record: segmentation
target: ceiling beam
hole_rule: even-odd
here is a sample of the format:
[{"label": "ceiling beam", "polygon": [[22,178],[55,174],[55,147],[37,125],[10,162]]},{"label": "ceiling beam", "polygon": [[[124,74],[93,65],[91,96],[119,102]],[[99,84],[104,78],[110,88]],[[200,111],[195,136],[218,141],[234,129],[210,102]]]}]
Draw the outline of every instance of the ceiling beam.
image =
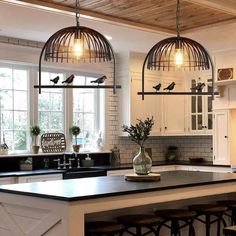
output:
[{"label": "ceiling beam", "polygon": [[229,14],[236,16],[236,0],[183,0],[185,1],[199,5],[204,6],[208,8],[216,10]]},{"label": "ceiling beam", "polygon": [[[135,22],[116,17],[90,11],[81,9],[80,12],[80,16],[86,18],[99,21],[104,22],[115,24],[142,30],[145,31],[164,34],[167,35],[174,35],[175,31],[161,27],[157,26],[140,23]],[[69,6],[56,4],[51,2],[46,2],[39,0],[1,0],[4,2],[12,3],[18,5],[24,5],[29,7],[42,8],[50,11],[57,10],[60,12],[65,13],[75,13],[75,8]]]}]

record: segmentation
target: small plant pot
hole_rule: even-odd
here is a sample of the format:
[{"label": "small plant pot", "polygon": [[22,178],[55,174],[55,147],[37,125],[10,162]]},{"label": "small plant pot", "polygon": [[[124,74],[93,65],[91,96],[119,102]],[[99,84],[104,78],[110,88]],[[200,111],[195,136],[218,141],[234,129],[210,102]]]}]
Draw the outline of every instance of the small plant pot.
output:
[{"label": "small plant pot", "polygon": [[32,169],[32,164],[20,164],[20,170],[27,171],[28,170],[32,170],[33,168]]},{"label": "small plant pot", "polygon": [[40,146],[36,146],[34,145],[33,144],[32,149],[33,154],[38,154],[39,152],[39,150]]},{"label": "small plant pot", "polygon": [[73,151],[77,153],[79,153],[80,147],[80,145],[73,145]]},{"label": "small plant pot", "polygon": [[8,155],[8,149],[0,149],[0,155]]}]

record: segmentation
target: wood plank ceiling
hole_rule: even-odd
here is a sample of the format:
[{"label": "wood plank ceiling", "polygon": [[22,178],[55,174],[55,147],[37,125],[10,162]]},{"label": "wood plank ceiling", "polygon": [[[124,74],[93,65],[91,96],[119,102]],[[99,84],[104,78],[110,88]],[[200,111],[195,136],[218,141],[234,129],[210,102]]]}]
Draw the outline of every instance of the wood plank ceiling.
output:
[{"label": "wood plank ceiling", "polygon": [[[176,25],[176,4],[177,0],[80,0],[80,9],[81,14],[112,21],[145,28],[170,33],[175,33]],[[219,0],[202,0],[198,1],[194,0],[180,0],[180,30],[182,33],[194,30],[197,28],[205,27],[217,24],[232,22],[236,22],[236,4],[234,11],[227,11],[222,7],[215,8],[214,5]],[[51,7],[71,11],[75,11],[75,0],[24,0],[25,2],[37,4]],[[228,2],[233,0],[223,0]],[[198,4],[200,3],[208,3],[206,4]]]}]

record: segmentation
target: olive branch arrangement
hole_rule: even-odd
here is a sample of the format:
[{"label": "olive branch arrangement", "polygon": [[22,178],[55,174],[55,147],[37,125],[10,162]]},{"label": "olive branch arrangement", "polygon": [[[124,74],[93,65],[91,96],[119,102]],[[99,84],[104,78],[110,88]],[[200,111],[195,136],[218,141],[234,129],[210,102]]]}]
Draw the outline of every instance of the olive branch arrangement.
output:
[{"label": "olive branch arrangement", "polygon": [[153,125],[154,125],[154,121],[152,116],[151,120],[150,117],[143,121],[139,119],[137,119],[138,121],[139,122],[134,125],[129,126],[125,125],[122,126],[123,130],[123,132],[127,132],[131,138],[131,140],[138,144],[141,148],[143,146],[145,141],[147,140]]}]

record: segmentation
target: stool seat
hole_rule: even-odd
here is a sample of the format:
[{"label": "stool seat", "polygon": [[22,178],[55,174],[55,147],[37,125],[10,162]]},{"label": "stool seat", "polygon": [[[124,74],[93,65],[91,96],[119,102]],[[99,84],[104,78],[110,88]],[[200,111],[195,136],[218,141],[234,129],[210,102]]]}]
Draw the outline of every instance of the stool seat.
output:
[{"label": "stool seat", "polygon": [[116,218],[118,222],[125,225],[129,224],[130,225],[144,225],[142,226],[148,225],[146,226],[151,225],[158,224],[160,222],[160,218],[153,215],[148,215],[138,214],[136,215],[124,215]]},{"label": "stool seat", "polygon": [[183,220],[192,218],[196,217],[196,213],[193,211],[191,211],[183,209],[166,209],[162,210],[159,210],[155,212],[156,215],[163,218],[168,219],[166,218],[171,219],[169,218],[173,219],[176,218],[174,219],[179,219],[179,220],[183,219]]},{"label": "stool seat", "polygon": [[235,226],[230,226],[223,229],[223,233],[227,236],[231,236],[236,235],[236,226],[234,225]]},{"label": "stool seat", "polygon": [[199,214],[215,214],[220,213],[220,214],[226,211],[227,211],[227,207],[225,206],[219,206],[212,204],[198,204],[194,205],[191,205],[187,208],[189,208],[189,210],[195,211]]},{"label": "stool seat", "polygon": [[196,217],[196,212],[184,209],[165,209],[161,210],[158,210],[155,212],[156,216],[163,218],[160,224],[157,229],[157,232],[159,236],[161,231],[162,227],[168,228],[169,229],[172,236],[180,236],[181,234],[181,230],[186,227],[190,228],[189,229],[189,236],[195,236],[195,231],[193,226],[193,222]]},{"label": "stool seat", "polygon": [[[117,221],[125,226],[125,230],[123,230],[129,234],[129,235],[140,236],[151,234],[152,235],[159,236],[155,228],[159,225],[161,219],[160,218],[155,216],[156,215],[142,214],[129,214],[131,215],[126,215],[120,216],[116,218]],[[135,229],[135,233],[130,230],[133,228]],[[143,232],[143,229],[149,230],[144,232]]]},{"label": "stool seat", "polygon": [[[223,223],[224,227],[226,227],[226,223],[224,219],[223,220],[223,216],[228,209],[227,206],[220,206],[213,204],[198,204],[194,205],[190,205],[188,208],[191,210],[196,211],[197,215],[196,220],[197,220],[205,225],[205,229],[206,233],[205,234],[206,236],[210,236],[211,231],[210,230],[211,225],[215,223],[217,223],[217,236],[220,236],[221,234],[221,223]],[[206,219],[205,220],[201,218],[203,217]],[[212,218],[213,216],[213,220]]]},{"label": "stool seat", "polygon": [[96,235],[107,234],[113,234],[121,232],[123,229],[124,231],[124,227],[123,225],[116,222],[110,221],[94,221],[92,222],[86,222],[85,225],[85,230],[86,234]]}]

